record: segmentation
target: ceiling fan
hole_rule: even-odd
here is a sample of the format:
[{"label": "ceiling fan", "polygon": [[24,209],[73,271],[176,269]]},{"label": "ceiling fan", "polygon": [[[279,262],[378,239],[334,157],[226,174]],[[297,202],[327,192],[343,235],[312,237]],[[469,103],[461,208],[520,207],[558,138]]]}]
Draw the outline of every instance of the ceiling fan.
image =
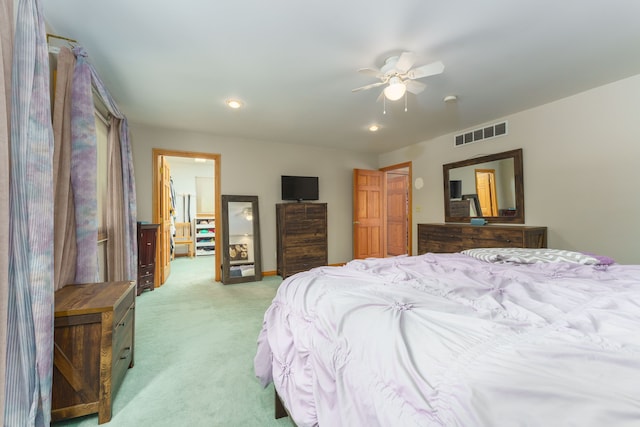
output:
[{"label": "ceiling fan", "polygon": [[418,79],[442,73],[444,69],[444,65],[439,61],[414,68],[410,68],[415,64],[415,55],[411,52],[404,52],[397,56],[393,56],[386,59],[384,64],[380,70],[369,68],[364,68],[357,70],[361,73],[380,78],[379,82],[360,87],[352,90],[354,92],[387,85],[381,95],[392,101],[400,99],[407,91],[414,94],[422,92],[427,85],[415,80]]}]

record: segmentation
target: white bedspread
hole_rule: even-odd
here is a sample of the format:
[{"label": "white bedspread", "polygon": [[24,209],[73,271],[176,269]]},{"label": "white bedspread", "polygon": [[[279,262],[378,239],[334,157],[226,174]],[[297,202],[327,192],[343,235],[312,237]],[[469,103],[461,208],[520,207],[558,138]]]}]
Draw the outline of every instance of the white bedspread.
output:
[{"label": "white bedspread", "polygon": [[296,425],[332,427],[415,426],[581,426],[640,426],[640,266],[611,265],[606,267],[563,263],[520,265],[491,264],[460,254],[429,254],[420,256],[354,261],[343,267],[322,267],[285,279],[265,316],[255,359],[255,373],[264,386],[273,381]]}]

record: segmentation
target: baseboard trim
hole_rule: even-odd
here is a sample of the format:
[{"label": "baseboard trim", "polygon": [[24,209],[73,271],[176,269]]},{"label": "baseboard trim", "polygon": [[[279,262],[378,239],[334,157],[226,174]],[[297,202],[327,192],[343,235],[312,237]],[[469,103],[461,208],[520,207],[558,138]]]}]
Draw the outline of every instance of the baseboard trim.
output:
[{"label": "baseboard trim", "polygon": [[[263,271],[262,276],[264,277],[271,276],[275,276],[277,275],[277,271],[273,270],[274,271]],[[341,262],[343,263],[338,263],[330,264],[327,266],[334,267],[340,267],[345,265],[347,263],[345,262]]]}]

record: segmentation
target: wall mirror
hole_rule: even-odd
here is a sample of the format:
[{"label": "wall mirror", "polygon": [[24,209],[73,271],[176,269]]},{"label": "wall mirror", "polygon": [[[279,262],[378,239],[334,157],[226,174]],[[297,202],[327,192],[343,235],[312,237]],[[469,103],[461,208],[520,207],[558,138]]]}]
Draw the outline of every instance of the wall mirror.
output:
[{"label": "wall mirror", "polygon": [[221,199],[222,221],[222,247],[218,249],[222,250],[222,283],[229,284],[262,280],[260,233],[258,201],[258,196],[222,195]]},{"label": "wall mirror", "polygon": [[524,224],[524,195],[522,149],[509,151],[475,158],[443,165],[444,191],[445,222],[470,222],[470,218],[481,217],[491,223],[513,223]]}]

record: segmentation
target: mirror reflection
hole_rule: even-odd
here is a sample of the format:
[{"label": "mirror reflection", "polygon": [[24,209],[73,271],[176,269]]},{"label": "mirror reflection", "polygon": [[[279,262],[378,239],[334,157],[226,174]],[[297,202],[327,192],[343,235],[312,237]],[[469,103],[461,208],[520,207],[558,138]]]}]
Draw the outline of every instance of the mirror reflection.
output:
[{"label": "mirror reflection", "polygon": [[[460,202],[461,208],[452,209],[451,216],[504,216],[511,215],[516,212],[514,165],[513,158],[481,163],[476,165],[450,169],[449,174],[451,194],[451,205],[454,206],[454,202]],[[479,208],[475,203],[476,199],[479,204]]]},{"label": "mirror reflection", "polygon": [[222,281],[226,284],[261,280],[262,276],[261,269],[258,206],[257,196],[230,196],[222,195],[222,204],[223,221],[225,225],[223,232],[223,270]]},{"label": "mirror reflection", "polygon": [[475,217],[481,217],[490,222],[503,222],[524,223],[524,199],[522,179],[522,149],[505,152],[448,164],[443,166],[445,185],[445,222],[463,222]]}]

